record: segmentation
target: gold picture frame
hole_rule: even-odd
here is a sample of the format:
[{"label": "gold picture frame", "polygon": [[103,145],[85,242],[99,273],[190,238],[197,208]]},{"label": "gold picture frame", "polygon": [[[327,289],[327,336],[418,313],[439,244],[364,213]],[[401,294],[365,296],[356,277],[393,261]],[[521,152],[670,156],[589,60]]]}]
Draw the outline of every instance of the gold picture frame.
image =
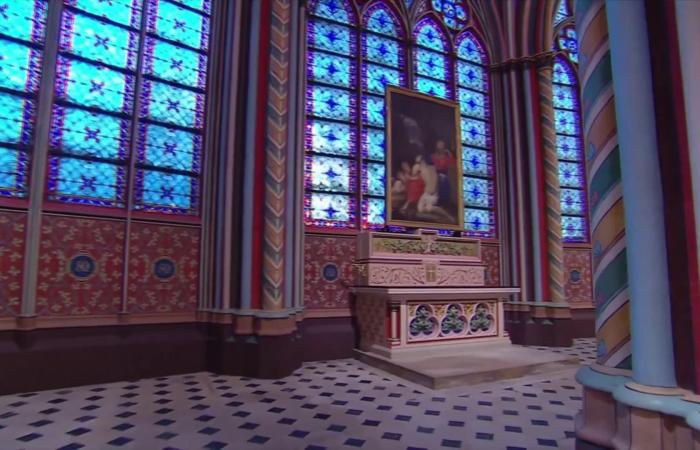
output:
[{"label": "gold picture frame", "polygon": [[464,214],[461,127],[459,103],[429,96],[415,91],[387,85],[385,98],[386,112],[386,172],[385,176],[386,224],[391,225],[418,228],[432,228],[464,231]]}]

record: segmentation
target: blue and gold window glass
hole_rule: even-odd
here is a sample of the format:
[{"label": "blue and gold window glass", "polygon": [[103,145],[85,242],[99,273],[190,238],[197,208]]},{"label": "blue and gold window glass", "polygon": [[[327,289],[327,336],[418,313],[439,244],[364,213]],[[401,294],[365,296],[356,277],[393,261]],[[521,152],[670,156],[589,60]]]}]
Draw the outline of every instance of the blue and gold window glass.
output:
[{"label": "blue and gold window glass", "polygon": [[363,18],[362,49],[362,116],[363,122],[361,146],[362,154],[362,226],[366,228],[382,228],[385,223],[385,104],[384,100],[386,85],[406,87],[404,50],[401,40],[404,37],[399,18],[385,3],[374,3],[365,12]]},{"label": "blue and gold window glass", "polygon": [[556,139],[559,163],[560,201],[562,228],[562,237],[565,242],[587,242],[588,231],[585,182],[585,169],[583,159],[583,146],[581,137],[580,108],[578,93],[578,84],[573,65],[564,56],[558,56],[555,60],[553,71],[553,98]]},{"label": "blue and gold window glass", "polygon": [[[48,199],[60,202],[122,208],[128,206],[131,194],[133,209],[156,212],[195,215],[199,213],[200,187],[203,141],[206,77],[208,58],[210,0],[64,0],[61,15],[54,98],[51,121],[49,174],[47,192]],[[128,173],[133,165],[135,173]]]},{"label": "blue and gold window glass", "polygon": [[489,82],[486,66],[488,62],[482,44],[471,32],[460,34],[456,44],[457,50],[456,72],[457,84],[457,100],[460,105],[461,116],[463,183],[465,216],[464,223],[467,234],[485,237],[496,237],[493,167],[493,156],[491,148]]},{"label": "blue and gold window glass", "polygon": [[0,2],[0,197],[13,198],[26,198],[28,194],[29,180],[29,152],[34,141],[37,103],[45,36],[48,3],[46,0],[32,0],[12,1]]},{"label": "blue and gold window glass", "polygon": [[318,0],[311,2],[307,33],[308,48],[307,57],[307,78],[305,148],[305,221],[306,225],[340,228],[352,228],[356,226],[357,204],[357,124],[358,116],[357,93],[357,48],[354,13],[348,2],[343,0]]}]

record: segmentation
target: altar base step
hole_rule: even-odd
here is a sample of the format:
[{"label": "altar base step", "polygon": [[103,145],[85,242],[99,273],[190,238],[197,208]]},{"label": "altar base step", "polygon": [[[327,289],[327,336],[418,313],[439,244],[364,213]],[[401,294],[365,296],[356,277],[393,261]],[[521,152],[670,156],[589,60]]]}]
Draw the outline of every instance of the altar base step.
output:
[{"label": "altar base step", "polygon": [[472,343],[462,346],[452,346],[447,352],[445,348],[436,353],[434,348],[414,349],[410,354],[395,356],[390,359],[376,354],[355,349],[354,354],[357,359],[367,364],[405,379],[432,389],[443,389],[488,383],[534,375],[538,375],[557,372],[579,366],[578,358],[545,351],[521,347],[501,342],[491,343]]}]

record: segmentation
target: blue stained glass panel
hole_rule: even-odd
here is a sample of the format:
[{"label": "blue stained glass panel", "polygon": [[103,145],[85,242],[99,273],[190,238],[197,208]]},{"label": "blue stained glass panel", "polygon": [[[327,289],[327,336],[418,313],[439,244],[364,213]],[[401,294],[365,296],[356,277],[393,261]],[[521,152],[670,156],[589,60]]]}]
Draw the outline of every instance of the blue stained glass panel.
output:
[{"label": "blue stained glass panel", "polygon": [[489,180],[469,177],[464,177],[463,186],[463,192],[466,205],[486,208],[491,206],[491,189]]},{"label": "blue stained glass panel", "polygon": [[138,204],[147,209],[151,208],[168,210],[171,209],[188,211],[195,208],[197,179],[186,175],[166,173],[152,170],[139,170],[137,177],[137,194]]},{"label": "blue stained glass panel", "polygon": [[570,60],[575,63],[579,62],[578,61],[578,43],[576,34],[575,29],[571,26],[565,26],[560,30],[557,42],[559,49],[567,52]]},{"label": "blue stained glass panel", "polygon": [[433,23],[432,19],[423,19],[416,27],[417,31],[415,36],[417,45],[435,50],[439,52],[446,53],[447,49],[447,43],[445,38],[437,25]]},{"label": "blue stained glass panel", "polygon": [[350,175],[355,163],[351,160],[317,155],[306,155],[307,174],[310,175],[307,187],[314,190],[332,192],[341,192],[348,193],[353,191],[351,184],[353,177]]},{"label": "blue stained glass panel", "polygon": [[58,97],[79,105],[96,107],[107,111],[129,113],[131,112],[133,97],[133,77],[112,69],[62,57],[58,57],[56,85]]},{"label": "blue stained glass panel", "polygon": [[167,84],[144,80],[143,87],[144,96],[142,102],[142,116],[161,122],[192,128],[202,128],[203,124],[204,95],[196,93],[187,89],[179,88]]},{"label": "blue stained glass panel", "polygon": [[384,225],[385,221],[385,200],[378,198],[366,198],[364,201],[364,218],[367,225],[376,227]]},{"label": "blue stained glass panel", "polygon": [[578,112],[558,109],[554,109],[555,123],[555,128],[557,133],[565,134],[577,137],[579,129],[579,119]]},{"label": "blue stained glass panel", "polygon": [[471,63],[458,60],[457,65],[457,72],[458,82],[461,86],[484,92],[488,90],[487,78],[484,69],[477,65]]},{"label": "blue stained glass panel", "polygon": [[10,41],[0,39],[0,87],[22,92],[33,93],[38,89],[41,65],[41,53],[33,48]]},{"label": "blue stained glass panel", "polygon": [[568,0],[559,0],[559,2],[555,16],[554,25],[555,26],[567,19],[570,14],[568,10]]},{"label": "blue stained glass panel", "polygon": [[451,28],[457,30],[461,29],[466,23],[467,16],[466,7],[462,0],[432,0],[432,5],[435,10],[442,13],[444,22]]},{"label": "blue stained glass panel", "polygon": [[46,0],[13,0],[0,3],[0,34],[1,34],[25,41],[39,43],[43,42],[45,32],[47,9],[47,4]]},{"label": "blue stained glass panel", "polygon": [[354,85],[352,75],[355,71],[354,65],[350,59],[343,57],[331,55],[315,51],[309,51],[307,65],[309,71],[308,76],[309,80],[323,82],[342,87],[349,88]]},{"label": "blue stained glass panel", "polygon": [[142,0],[113,0],[105,1],[85,0],[64,0],[65,3],[79,9],[124,25],[138,28],[141,20],[141,10]]},{"label": "blue stained glass panel", "polygon": [[581,216],[585,214],[584,204],[585,206],[584,192],[583,190],[573,189],[560,189],[560,206],[562,214],[575,215]]},{"label": "blue stained glass panel", "polygon": [[210,0],[174,0],[176,2],[197,10],[202,11],[210,15]]},{"label": "blue stained glass panel", "polygon": [[354,95],[351,95],[348,91],[320,86],[309,86],[307,90],[307,113],[315,116],[339,120],[349,121],[355,114]]},{"label": "blue stained glass panel", "polygon": [[310,48],[315,48],[324,50],[348,56],[354,56],[355,52],[354,37],[350,29],[344,26],[321,21],[311,21],[308,26],[308,43]]},{"label": "blue stained glass panel", "polygon": [[491,157],[489,152],[484,150],[464,146],[463,149],[462,161],[463,167],[463,174],[468,175],[489,176],[491,169]]},{"label": "blue stained glass panel", "polygon": [[440,80],[445,80],[448,72],[448,61],[446,56],[440,53],[419,49],[415,52],[416,56],[416,72],[420,75],[428,76]]},{"label": "blue stained glass panel", "polygon": [[316,152],[347,156],[351,156],[355,154],[355,128],[348,124],[322,121],[318,120],[309,120],[307,123],[306,137],[307,141],[307,150]]},{"label": "blue stained glass panel", "polygon": [[76,155],[88,155],[102,158],[125,159],[128,151],[130,121],[103,114],[98,114],[79,109],[69,107],[65,108],[55,105],[53,112],[52,120],[51,143],[52,148]]},{"label": "blue stained glass panel", "polygon": [[182,130],[150,124],[140,123],[139,128],[139,162],[159,168],[171,169],[199,173],[201,169],[200,160],[202,149],[202,137],[198,134]]},{"label": "blue stained glass panel", "polygon": [[154,33],[159,36],[196,49],[207,50],[208,46],[209,30],[209,18],[197,13],[174,4],[166,0],[150,0],[149,11],[148,31]]},{"label": "blue stained glass panel", "polygon": [[415,79],[415,89],[428,95],[444,98],[446,99],[449,98],[449,92],[447,84],[430,79],[417,76],[416,75]]},{"label": "blue stained glass panel", "polygon": [[571,242],[581,242],[587,240],[587,228],[585,219],[583,217],[563,216],[561,217],[562,225],[562,236],[564,240]]},{"label": "blue stained glass panel", "polygon": [[35,112],[35,103],[22,97],[5,93],[0,93],[0,143],[13,144],[30,144],[32,136],[32,125]]},{"label": "blue stained glass panel", "polygon": [[404,84],[403,74],[397,70],[390,69],[382,66],[367,63],[363,65],[363,70],[365,75],[363,79],[364,88],[370,92],[382,95],[384,94],[386,85],[400,86]]},{"label": "blue stained glass panel", "polygon": [[363,128],[363,156],[366,158],[379,161],[384,161],[385,157],[385,131],[372,128]]},{"label": "blue stained glass panel", "polygon": [[402,54],[399,42],[378,36],[365,33],[363,37],[365,45],[365,58],[370,61],[380,63],[391,66],[398,67],[403,61],[401,57]]},{"label": "blue stained glass panel", "polygon": [[363,114],[365,123],[379,127],[383,127],[385,122],[385,107],[384,98],[365,95],[362,100],[363,102]]},{"label": "blue stained glass panel", "polygon": [[561,135],[559,133],[556,137],[556,143],[558,154],[558,158],[566,160],[577,161],[581,160],[581,154],[582,144],[580,138],[572,136]]},{"label": "blue stained glass panel", "polygon": [[322,226],[326,225],[344,227],[352,226],[352,222],[354,219],[351,208],[354,208],[350,196],[338,194],[306,193],[306,199],[307,223]]},{"label": "blue stained glass panel", "polygon": [[554,83],[572,86],[577,86],[577,81],[576,77],[571,68],[561,57],[558,57],[554,64],[553,71],[553,81]]},{"label": "blue stained glass panel", "polygon": [[482,119],[486,119],[488,115],[487,102],[484,95],[464,88],[460,88],[458,93],[461,112],[461,114]]},{"label": "blue stained glass panel", "polygon": [[559,108],[571,110],[578,110],[577,92],[575,88],[568,86],[561,85],[557,84],[553,84],[553,104],[555,108]]},{"label": "blue stained glass panel", "polygon": [[161,40],[148,37],[146,42],[145,63],[145,67],[144,72],[166,80],[185,85],[190,87],[204,89],[206,82],[207,56],[204,54],[173,45],[167,42]]},{"label": "blue stained glass panel", "polygon": [[363,193],[368,195],[383,196],[385,195],[385,165],[376,163],[363,163]]},{"label": "blue stained glass panel", "polygon": [[27,158],[25,153],[17,150],[0,146],[0,195],[4,196],[21,197],[26,195],[26,177],[28,166]]},{"label": "blue stained glass panel", "polygon": [[559,173],[560,185],[563,187],[569,187],[584,188],[584,175],[581,164],[579,163],[559,162]]},{"label": "blue stained glass panel", "polygon": [[466,230],[477,235],[493,235],[493,222],[494,218],[492,212],[488,210],[468,208],[465,208],[464,216],[464,225]]},{"label": "blue stained glass panel", "polygon": [[348,24],[352,23],[354,18],[347,0],[316,0],[310,10],[313,15],[329,19]]},{"label": "blue stained glass panel", "polygon": [[462,117],[461,120],[461,131],[463,143],[467,145],[488,148],[490,143],[489,135],[487,133],[487,126],[485,122],[479,120]]},{"label": "blue stained glass panel", "polygon": [[61,51],[71,53],[87,59],[114,66],[134,70],[136,66],[139,38],[138,33],[79,14],[67,10],[63,12],[59,46]]},{"label": "blue stained glass panel", "polygon": [[56,199],[66,202],[118,206],[123,206],[123,191],[125,172],[124,167],[108,163],[88,161],[69,157],[50,157],[50,166],[49,199]]},{"label": "blue stained glass panel", "polygon": [[393,16],[386,8],[383,4],[377,3],[367,11],[366,26],[367,29],[378,33],[394,37],[399,37],[398,30],[399,25],[397,20]]},{"label": "blue stained glass panel", "polygon": [[468,34],[459,43],[457,49],[458,58],[479,64],[484,64],[487,62],[483,51],[480,45],[474,37]]}]

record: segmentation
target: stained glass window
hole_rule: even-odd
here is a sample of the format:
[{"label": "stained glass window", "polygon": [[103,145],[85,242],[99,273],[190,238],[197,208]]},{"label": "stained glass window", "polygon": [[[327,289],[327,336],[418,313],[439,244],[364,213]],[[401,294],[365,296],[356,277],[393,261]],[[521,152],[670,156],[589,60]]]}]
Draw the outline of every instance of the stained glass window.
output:
[{"label": "stained glass window", "polygon": [[0,1],[0,173],[0,197],[25,198],[28,193],[29,152],[34,139],[37,100],[39,87],[46,25],[47,5],[46,0]]},{"label": "stained glass window", "polygon": [[361,145],[363,162],[362,167],[362,227],[380,227],[384,225],[385,209],[385,156],[384,101],[385,89],[387,85],[406,87],[403,46],[400,40],[403,36],[399,18],[384,3],[375,3],[368,8],[363,17],[362,50],[362,110],[363,124]]},{"label": "stained glass window", "polygon": [[[464,0],[433,1],[430,5],[443,17],[444,23],[436,16],[424,16],[411,31],[415,44],[410,79],[405,54],[407,37],[398,12],[391,1],[355,2],[348,0],[311,0],[309,4],[310,18],[307,30],[307,51],[305,217],[307,225],[319,227],[387,229],[385,222],[385,90],[387,85],[407,87],[412,77],[413,88],[427,94],[460,102],[462,116],[462,149],[464,165],[465,233],[495,238],[495,207],[491,143],[488,62],[481,43],[468,31],[456,38],[460,49],[454,53],[448,34],[466,24],[468,16]],[[355,11],[360,11],[362,16],[355,18]]]},{"label": "stained glass window", "polygon": [[356,51],[357,47],[354,13],[347,2],[342,0],[319,0],[311,4],[311,16],[307,27],[308,47],[306,111],[307,115],[306,131],[305,196],[305,222],[310,225],[346,228],[355,227],[357,181],[356,164],[358,133],[356,124],[358,115]]},{"label": "stained glass window", "polygon": [[487,57],[479,40],[470,31],[461,35],[457,42],[457,51],[456,74],[458,90],[457,98],[461,109],[463,183],[465,206],[465,228],[469,234],[487,237],[495,237],[495,208],[492,154],[491,149],[489,86],[488,73],[486,69]]},{"label": "stained glass window", "polygon": [[444,21],[447,26],[453,29],[458,30],[462,29],[466,24],[467,18],[467,9],[464,0],[432,0],[432,5],[434,10],[441,13]]},{"label": "stained glass window", "polygon": [[[64,0],[60,24],[54,102],[51,121],[49,174],[47,193],[49,200],[98,206],[124,207],[129,204],[128,195],[133,195],[133,209],[195,215],[199,212],[200,188],[210,7],[209,0]],[[135,174],[128,173],[133,165]]]},{"label": "stained glass window", "polygon": [[571,14],[569,10],[568,0],[559,0],[554,20],[554,25],[555,27],[566,20]]},{"label": "stained glass window", "polygon": [[414,50],[414,88],[429,95],[448,99],[452,97],[450,61],[448,55],[449,44],[444,33],[436,22],[430,17],[425,17],[419,21],[415,28],[414,35],[416,46]]},{"label": "stained glass window", "polygon": [[573,25],[568,25],[560,28],[556,41],[557,49],[566,52],[570,60],[575,63],[578,63],[578,43],[575,29]]},{"label": "stained glass window", "polygon": [[587,241],[588,233],[586,215],[585,170],[583,162],[580,117],[580,106],[578,98],[578,85],[574,67],[564,56],[558,56],[555,61],[553,69],[553,96],[555,127],[557,135],[556,140],[559,162],[560,197],[562,224],[562,235],[565,242],[580,242]]}]

